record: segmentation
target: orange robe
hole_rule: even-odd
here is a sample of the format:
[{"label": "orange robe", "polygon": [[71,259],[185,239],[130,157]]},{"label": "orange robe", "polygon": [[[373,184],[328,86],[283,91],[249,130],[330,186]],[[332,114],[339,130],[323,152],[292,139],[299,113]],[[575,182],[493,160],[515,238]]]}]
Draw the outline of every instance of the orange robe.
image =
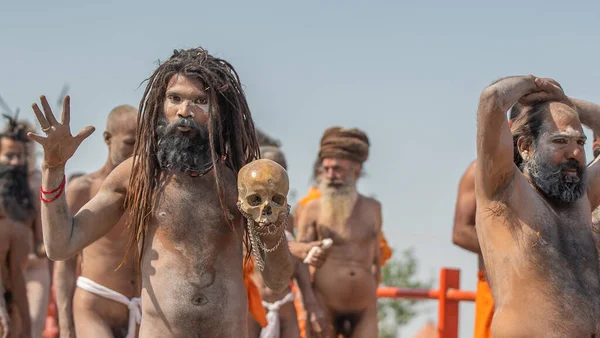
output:
[{"label": "orange robe", "polygon": [[[383,266],[391,258],[392,254],[392,250],[389,246],[387,240],[384,235],[380,229],[380,265]],[[299,298],[297,293],[295,293],[296,296],[294,301],[296,308],[298,316],[298,322],[300,330],[300,337],[302,338],[306,337],[305,331],[306,325],[305,321],[302,317],[303,308],[298,298]],[[312,200],[320,198],[321,194],[319,190],[316,187],[312,186],[306,196],[299,200],[299,205],[303,207],[307,204]]]},{"label": "orange robe", "polygon": [[254,267],[253,260],[251,259],[246,261],[244,265],[243,276],[247,294],[248,298],[248,305],[249,311],[255,320],[263,327],[267,326],[266,310],[262,304],[262,301],[259,290],[252,278],[254,271]]},{"label": "orange robe", "polygon": [[478,273],[478,279],[475,302],[475,323],[474,338],[491,338],[491,326],[494,313],[494,302],[489,285],[486,280],[485,274],[481,269]]}]

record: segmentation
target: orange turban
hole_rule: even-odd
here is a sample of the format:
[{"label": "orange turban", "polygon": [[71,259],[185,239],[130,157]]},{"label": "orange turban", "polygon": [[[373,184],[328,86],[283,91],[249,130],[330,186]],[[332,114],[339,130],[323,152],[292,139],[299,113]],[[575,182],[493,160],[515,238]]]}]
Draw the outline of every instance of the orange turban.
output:
[{"label": "orange turban", "polygon": [[321,139],[320,145],[319,158],[321,161],[325,158],[338,158],[347,159],[362,164],[367,160],[369,153],[369,139],[365,133],[357,129],[347,129],[339,127],[331,127],[325,131]]}]

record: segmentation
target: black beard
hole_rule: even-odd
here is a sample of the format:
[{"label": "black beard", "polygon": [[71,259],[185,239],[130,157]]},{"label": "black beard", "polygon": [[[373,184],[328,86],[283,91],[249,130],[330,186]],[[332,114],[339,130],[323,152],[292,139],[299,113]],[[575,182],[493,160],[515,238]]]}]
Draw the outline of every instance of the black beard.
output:
[{"label": "black beard", "polygon": [[27,166],[0,165],[0,196],[2,208],[8,217],[13,220],[23,222],[31,217],[31,213],[34,209],[33,206],[32,195],[29,184]]},{"label": "black beard", "polygon": [[[532,158],[523,164],[523,171],[528,173],[534,186],[549,199],[557,202],[566,203],[571,203],[582,197],[586,191],[586,174],[585,167],[581,166],[576,160],[571,159],[565,163],[555,165],[544,159],[534,151]],[[576,169],[577,176],[565,175],[563,172],[564,169]]]},{"label": "black beard", "polygon": [[[188,118],[180,118],[170,123],[162,116],[158,122],[157,134],[158,134],[157,158],[160,166],[163,171],[179,172],[192,172],[203,173],[211,168],[212,162],[208,127],[200,125],[193,120]],[[184,132],[180,131],[177,127],[187,127],[191,130]]]}]

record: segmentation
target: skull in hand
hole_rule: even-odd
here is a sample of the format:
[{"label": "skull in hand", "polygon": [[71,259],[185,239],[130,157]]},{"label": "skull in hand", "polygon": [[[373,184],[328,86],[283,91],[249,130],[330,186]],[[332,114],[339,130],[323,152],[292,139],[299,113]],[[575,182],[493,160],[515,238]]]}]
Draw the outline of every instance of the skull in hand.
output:
[{"label": "skull in hand", "polygon": [[289,207],[287,203],[287,196],[289,189],[289,180],[286,170],[276,162],[266,159],[258,159],[242,167],[238,174],[238,205],[245,217],[252,219],[259,228],[264,227],[281,222],[286,219],[289,211]]}]

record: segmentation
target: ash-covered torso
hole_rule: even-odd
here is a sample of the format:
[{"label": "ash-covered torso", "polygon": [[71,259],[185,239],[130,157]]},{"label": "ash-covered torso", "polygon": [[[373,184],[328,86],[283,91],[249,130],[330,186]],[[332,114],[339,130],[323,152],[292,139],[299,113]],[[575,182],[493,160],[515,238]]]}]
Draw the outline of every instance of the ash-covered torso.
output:
[{"label": "ash-covered torso", "polygon": [[166,177],[162,186],[158,188],[157,200],[148,225],[142,256],[142,302],[143,310],[140,337],[244,337],[246,329],[247,300],[244,287],[242,271],[242,236],[244,231],[237,205],[237,188],[234,173],[222,165],[225,204],[235,230],[231,228],[224,215],[219,202],[213,170],[197,178],[184,173]]},{"label": "ash-covered torso", "polygon": [[496,312],[492,326],[493,337],[590,337],[594,334],[598,337],[600,333],[600,273],[597,250],[592,229],[590,204],[586,195],[568,207],[560,208],[553,207],[527,184],[523,176],[504,201],[489,201],[478,197],[477,219],[478,234],[495,303]]}]

